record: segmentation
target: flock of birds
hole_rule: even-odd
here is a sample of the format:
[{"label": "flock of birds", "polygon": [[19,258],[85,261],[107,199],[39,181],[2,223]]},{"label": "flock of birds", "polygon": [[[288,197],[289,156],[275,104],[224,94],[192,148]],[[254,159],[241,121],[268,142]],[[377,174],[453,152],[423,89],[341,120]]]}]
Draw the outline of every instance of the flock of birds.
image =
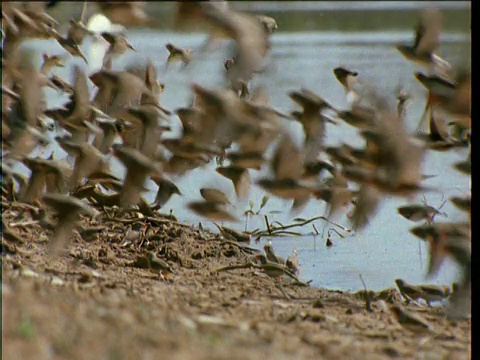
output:
[{"label": "flock of birds", "polygon": [[[190,106],[171,111],[160,105],[159,98],[164,88],[151,61],[143,65],[134,64],[121,71],[112,71],[112,63],[118,56],[136,49],[128,42],[125,31],[97,33],[84,24],[84,11],[80,20],[71,20],[65,36],[56,31],[57,21],[47,14],[46,4],[41,2],[8,2],[2,5],[2,202],[18,201],[38,208],[41,219],[52,216],[43,206],[52,207],[57,217],[55,234],[50,241],[50,253],[58,255],[66,245],[81,215],[95,217],[104,207],[116,207],[122,214],[133,208],[148,216],[155,216],[172,195],[182,193],[172,179],[214,161],[218,164],[216,171],[231,181],[238,199],[246,199],[251,185],[250,172],[269,166],[271,174],[255,182],[270,194],[293,201],[292,209],[299,212],[311,198],[329,203],[328,218],[334,217],[345,206],[354,205],[350,219],[355,230],[365,227],[386,194],[410,199],[418,193],[435,190],[423,185],[422,160],[426,150],[441,151],[470,147],[471,117],[471,78],[468,71],[454,71],[447,61],[434,54],[439,44],[442,16],[436,8],[423,10],[413,43],[397,45],[397,49],[407,59],[425,67],[425,73],[415,73],[416,77],[429,93],[424,116],[429,122],[429,132],[413,134],[407,132],[403,120],[408,94],[399,92],[396,107],[371,87],[357,81],[357,73],[340,66],[332,72],[344,88],[350,109],[338,109],[310,90],[303,88],[288,94],[300,109],[287,115],[268,105],[267,89],[250,87],[252,78],[267,69],[271,46],[270,37],[277,27],[274,18],[235,11],[225,2],[178,2],[175,20],[176,29],[184,31],[208,31],[208,40],[195,51],[166,44],[169,55],[166,66],[179,61],[187,67],[221,39],[230,40],[233,52],[223,65],[228,88],[210,89],[192,83],[193,100]],[[429,244],[430,254],[429,275],[435,274],[448,255],[463,268],[463,277],[453,294],[450,307],[452,316],[466,314],[465,302],[470,296],[471,222],[433,222],[440,210],[423,203],[398,208],[399,214],[413,221],[426,220],[426,224],[411,228],[412,233]],[[33,64],[31,51],[21,46],[25,39],[54,39],[72,56],[88,61],[80,46],[87,36],[109,44],[100,69],[88,75],[81,65],[74,65],[72,83],[52,73],[53,68],[64,66],[62,55],[44,54],[41,68]],[[217,188],[201,188],[202,201],[189,202],[188,208],[203,217],[216,221],[238,220],[229,206],[230,198]],[[143,9],[144,4],[96,2],[100,10],[114,22],[128,26],[151,22]],[[365,145],[359,149],[346,144],[335,147],[325,146],[326,122],[338,125],[343,122],[356,128]],[[279,258],[267,244],[264,255],[256,256],[269,276],[276,277],[297,271],[298,257]],[[56,130],[55,142],[74,160],[73,168],[66,159],[32,157],[33,150],[44,147],[51,141],[45,133]],[[69,101],[60,108],[46,108],[43,92],[44,86],[69,95]],[[415,300],[439,289],[417,288],[399,280],[397,285],[406,297]],[[306,139],[299,147],[284,126],[287,121],[297,121],[302,125]],[[159,187],[154,203],[149,205],[142,196],[147,178],[152,179]],[[173,114],[180,119],[184,130],[179,138],[165,138]],[[124,180],[112,175],[109,164],[113,155],[127,168]],[[223,237],[240,241],[249,235],[218,225]],[[470,215],[470,197],[452,197],[450,202]],[[148,258],[151,267],[169,273],[167,264],[150,252]],[[472,173],[469,155],[467,160],[454,164],[455,169],[467,174]],[[392,309],[402,324],[409,313],[396,304]],[[28,178],[13,170],[19,161],[32,171]],[[3,238],[12,233],[2,219]],[[96,86],[95,94],[90,94],[89,81]]]}]

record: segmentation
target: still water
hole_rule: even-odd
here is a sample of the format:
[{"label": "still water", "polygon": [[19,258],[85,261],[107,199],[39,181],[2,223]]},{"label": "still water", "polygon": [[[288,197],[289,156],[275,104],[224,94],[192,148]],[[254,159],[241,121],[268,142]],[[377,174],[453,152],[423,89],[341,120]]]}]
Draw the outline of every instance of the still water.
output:
[{"label": "still water", "polygon": [[[410,202],[420,202],[423,194],[430,205],[437,206],[450,196],[468,193],[470,188],[470,178],[454,171],[451,164],[467,157],[467,149],[444,153],[426,152],[423,165],[423,174],[437,175],[425,182],[439,191],[422,194],[412,200],[390,197],[385,198],[369,225],[364,230],[342,238],[332,232],[333,247],[324,246],[328,228],[320,219],[314,224],[320,233],[316,235],[311,224],[296,230],[306,235],[295,237],[262,238],[259,243],[251,245],[260,249],[270,240],[278,254],[286,257],[295,249],[300,253],[301,279],[312,280],[312,285],[328,288],[354,291],[363,288],[359,278],[360,273],[369,288],[377,290],[394,285],[394,279],[400,277],[411,283],[451,284],[458,277],[458,270],[452,262],[445,263],[438,274],[430,279],[425,279],[428,251],[425,243],[419,241],[407,230],[415,225],[397,214],[396,208]],[[268,71],[254,79],[253,86],[262,84],[268,91],[271,104],[283,112],[294,111],[295,106],[288,96],[289,92],[304,87],[317,93],[338,108],[346,108],[345,92],[331,71],[338,66],[344,66],[359,73],[358,78],[362,83],[374,85],[385,94],[389,94],[394,102],[396,87],[401,86],[413,96],[413,101],[407,111],[406,125],[412,132],[416,127],[426,101],[426,92],[414,77],[414,72],[423,70],[405,60],[395,48],[396,43],[413,41],[413,30],[406,28],[402,30],[374,31],[312,31],[278,32],[272,38],[271,66]],[[191,99],[190,83],[194,82],[206,87],[218,87],[223,85],[223,62],[228,57],[223,43],[219,44],[217,50],[201,58],[184,71],[174,66],[165,71],[167,52],[164,46],[168,41],[182,47],[199,48],[206,38],[204,34],[184,34],[151,29],[131,29],[127,37],[138,52],[123,56],[114,62],[114,68],[121,69],[130,62],[143,61],[148,57],[153,61],[160,79],[165,85],[165,92],[161,96],[162,105],[171,110],[188,105]],[[199,187],[216,187],[224,191],[235,203],[235,192],[230,182],[215,172],[213,163],[175,180],[184,197],[174,196],[161,210],[166,213],[171,209],[180,221],[195,224],[201,221],[203,226],[216,231],[212,223],[193,214],[184,207],[187,202],[200,199]],[[289,224],[297,216],[307,218],[325,214],[326,208],[322,202],[313,199],[300,214],[290,215],[290,202],[272,197],[260,214],[248,218],[248,229],[265,228],[263,215],[268,215],[269,220]],[[463,31],[446,31],[442,34],[439,54],[455,65],[469,64],[471,50],[470,34]],[[327,126],[327,145],[345,143],[361,145],[357,131],[345,124]],[[249,207],[248,200],[253,200],[257,210],[264,192],[253,185],[248,199],[231,207],[231,211],[236,213],[242,221],[223,224],[239,229],[245,229],[245,218],[242,214]],[[47,41],[38,41],[30,45],[51,54],[63,53],[57,44]],[[448,214],[447,221],[466,220],[466,216],[447,202],[442,210]],[[95,54],[87,42],[83,47],[89,57],[91,66],[100,61],[102,54]],[[298,124],[285,123],[295,138],[302,140],[302,130]],[[145,194],[146,200],[153,201],[157,187],[152,181],[146,185],[151,191]],[[57,105],[61,99],[54,92],[48,92],[49,103]],[[123,166],[114,160],[112,170],[120,176],[123,172]],[[176,135],[180,130],[180,121],[174,116],[171,121]],[[57,74],[69,78],[71,70],[68,66],[64,69],[58,69]],[[251,171],[252,180],[269,172],[266,167],[261,172]],[[349,228],[348,218],[344,215],[334,220]],[[58,158],[66,156],[58,147],[52,147]]]}]

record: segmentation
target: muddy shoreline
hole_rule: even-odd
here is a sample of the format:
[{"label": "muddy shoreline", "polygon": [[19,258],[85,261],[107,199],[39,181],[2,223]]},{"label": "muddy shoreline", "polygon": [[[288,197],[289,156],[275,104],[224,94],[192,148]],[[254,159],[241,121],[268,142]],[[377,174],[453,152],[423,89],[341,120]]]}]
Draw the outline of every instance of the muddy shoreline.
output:
[{"label": "muddy shoreline", "polygon": [[[440,336],[420,336],[400,326],[385,308],[385,302],[373,301],[371,313],[365,309],[365,300],[358,294],[314,288],[282,280],[284,289],[292,299],[285,299],[275,282],[256,267],[217,272],[219,268],[230,265],[241,265],[250,262],[253,254],[238,244],[225,242],[220,235],[165,219],[149,226],[144,238],[128,243],[123,240],[128,224],[103,219],[88,223],[84,219],[76,231],[105,227],[102,231],[81,238],[79,233],[72,238],[65,255],[58,258],[50,258],[47,253],[48,240],[53,234],[27,215],[18,221],[18,212],[12,208],[4,211],[4,221],[25,243],[17,243],[4,239],[2,268],[3,326],[3,353],[6,359],[80,359],[91,358],[120,359],[154,359],[159,357],[173,359],[289,359],[310,358],[333,359],[382,359],[386,358],[457,359],[470,359],[471,321],[446,322],[444,308],[431,308],[408,305],[407,309],[422,316],[443,332]],[[175,272],[165,281],[143,265],[142,258],[146,250],[152,251],[172,266]],[[394,296],[386,302],[399,300]]]}]

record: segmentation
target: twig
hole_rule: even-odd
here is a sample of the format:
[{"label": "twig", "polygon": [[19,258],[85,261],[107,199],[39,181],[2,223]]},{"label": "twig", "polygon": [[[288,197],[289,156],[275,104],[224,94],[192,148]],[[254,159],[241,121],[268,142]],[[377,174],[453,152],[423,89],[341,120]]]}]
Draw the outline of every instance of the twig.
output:
[{"label": "twig", "polygon": [[360,279],[364,287],[365,295],[366,304],[365,307],[367,311],[371,312],[373,311],[371,307],[371,303],[370,294],[367,290],[366,285],[361,274],[359,274]]},{"label": "twig", "polygon": [[264,215],[265,222],[267,227],[268,232],[271,236],[272,233],[268,219],[268,216],[266,215]]},{"label": "twig", "polygon": [[8,226],[10,226],[10,228],[21,227],[25,227],[37,224],[40,222],[37,220],[30,220],[32,221],[28,221],[22,222],[12,223]]},{"label": "twig", "polygon": [[317,236],[318,234],[319,236],[319,233],[316,227],[315,228],[315,224],[312,224],[312,226]]}]

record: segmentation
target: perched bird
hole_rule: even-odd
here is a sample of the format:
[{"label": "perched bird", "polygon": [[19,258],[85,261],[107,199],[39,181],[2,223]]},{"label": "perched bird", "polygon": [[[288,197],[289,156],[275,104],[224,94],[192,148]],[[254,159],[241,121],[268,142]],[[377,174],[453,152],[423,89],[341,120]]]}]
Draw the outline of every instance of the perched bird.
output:
[{"label": "perched bird", "polygon": [[286,266],[273,262],[269,261],[266,256],[262,254],[259,254],[254,257],[260,261],[260,266],[263,271],[270,277],[275,278],[278,280],[284,275],[288,276],[294,280],[298,281],[297,277],[293,274],[291,272]]},{"label": "perched bird", "polygon": [[286,267],[295,275],[298,275],[300,271],[299,262],[299,258],[298,253],[296,249],[294,249],[291,254],[287,257],[287,259],[285,263]]},{"label": "perched bird", "polygon": [[440,301],[450,296],[450,289],[446,289],[442,287],[433,285],[419,285],[417,286],[409,284],[401,279],[395,279],[395,282],[401,294],[405,299],[408,304],[411,299],[415,301],[421,299],[426,300],[428,307],[432,301]]},{"label": "perched bird", "polygon": [[237,242],[250,243],[251,239],[251,235],[245,232],[241,232],[228,227],[222,226],[219,225],[214,222],[215,226],[217,227],[224,238],[231,241]]},{"label": "perched bird", "polygon": [[141,236],[143,232],[146,228],[146,224],[142,222],[136,222],[132,224],[128,226],[128,228],[124,235],[124,236],[121,242],[122,246],[125,246],[130,244],[139,242]]},{"label": "perched bird", "polygon": [[276,263],[281,265],[285,265],[286,264],[286,260],[282,257],[278,256],[275,252],[273,248],[273,246],[271,242],[265,244],[264,247],[265,254],[268,261]]},{"label": "perched bird", "polygon": [[146,254],[149,269],[153,271],[158,273],[161,278],[165,280],[169,280],[168,279],[169,274],[175,273],[175,272],[168,263],[161,259],[156,256],[153,252],[149,251]]},{"label": "perched bird", "polygon": [[421,317],[412,313],[408,312],[405,308],[398,304],[394,304],[389,307],[391,312],[400,325],[409,330],[415,333],[420,334],[431,333],[438,334],[438,332],[431,324]]}]

